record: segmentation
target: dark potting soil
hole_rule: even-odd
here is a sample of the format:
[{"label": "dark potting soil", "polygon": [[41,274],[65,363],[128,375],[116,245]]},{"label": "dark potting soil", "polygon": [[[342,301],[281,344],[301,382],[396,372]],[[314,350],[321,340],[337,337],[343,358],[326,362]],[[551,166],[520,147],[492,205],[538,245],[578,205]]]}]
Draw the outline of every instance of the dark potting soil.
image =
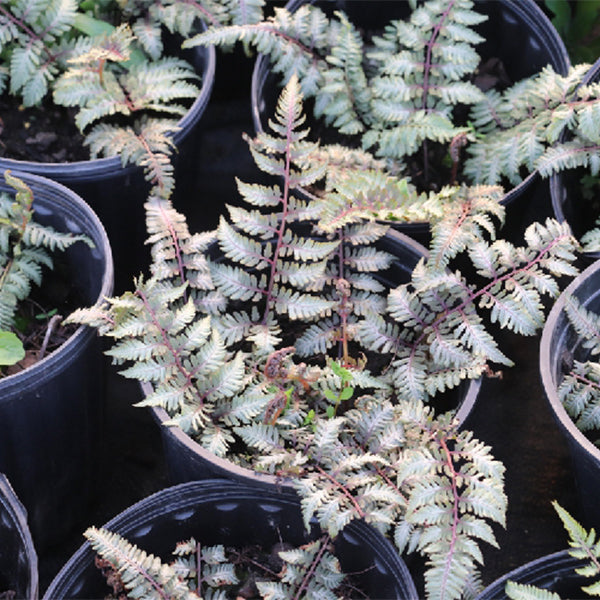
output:
[{"label": "dark potting soil", "polygon": [[83,137],[75,125],[73,109],[55,106],[49,99],[37,107],[25,107],[15,98],[4,94],[0,99],[0,156],[22,161],[56,163],[89,160],[89,150],[83,144]]}]

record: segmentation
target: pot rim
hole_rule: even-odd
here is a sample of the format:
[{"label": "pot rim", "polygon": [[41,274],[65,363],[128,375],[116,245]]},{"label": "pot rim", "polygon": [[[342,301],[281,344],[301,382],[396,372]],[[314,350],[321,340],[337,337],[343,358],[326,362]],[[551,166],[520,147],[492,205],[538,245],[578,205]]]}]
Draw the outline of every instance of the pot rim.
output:
[{"label": "pot rim", "polygon": [[600,448],[594,445],[576,425],[565,409],[558,396],[558,383],[555,379],[555,374],[552,368],[556,351],[555,344],[557,340],[559,320],[564,314],[567,296],[572,295],[577,296],[577,292],[588,279],[595,276],[600,270],[600,261],[596,261],[573,279],[556,300],[548,316],[541,335],[539,357],[539,366],[543,388],[551,408],[556,418],[572,440],[576,442],[585,452],[593,457],[595,461],[600,462]]},{"label": "pot rim", "polygon": [[[531,584],[535,585],[539,583],[539,576],[552,576],[562,574],[567,571],[571,571],[581,563],[581,560],[572,557],[567,549],[565,549],[538,558],[528,562],[512,570],[489,584],[476,598],[476,600],[490,600],[499,598],[498,592],[504,592],[504,587],[509,580],[513,580],[518,583]],[[502,598],[507,597],[503,595]]]},{"label": "pot rim", "polygon": [[29,575],[29,586],[27,592],[27,598],[34,599],[38,597],[39,586],[38,559],[37,555],[27,520],[27,513],[25,508],[17,496],[8,479],[3,473],[0,473],[0,504],[7,508],[11,519],[17,527],[22,541],[26,551]]},{"label": "pot rim", "polygon": [[[227,501],[226,511],[234,508],[231,503],[245,501],[256,501],[267,506],[271,502],[280,507],[301,509],[300,499],[295,491],[283,489],[267,491],[249,483],[236,482],[221,478],[211,478],[182,483],[161,489],[127,507],[101,527],[128,537],[135,536],[136,530],[143,534],[149,521],[167,514],[181,515],[181,519],[185,520],[189,515],[189,509],[200,504]],[[386,548],[392,548],[394,552],[395,570],[399,570],[397,574],[398,580],[406,589],[409,600],[417,599],[417,594],[414,582],[403,559],[399,555],[391,541],[384,536],[375,527],[360,519],[353,519],[347,526],[350,530],[347,534],[350,538],[365,541],[368,535],[379,544],[384,543]],[[90,544],[86,539],[57,574],[43,596],[43,600],[54,600],[48,595],[70,575],[79,575],[89,562],[93,552]],[[391,565],[387,564],[385,552],[376,556],[374,551],[374,559],[381,560],[389,570]],[[338,535],[344,538],[344,530]]]}]

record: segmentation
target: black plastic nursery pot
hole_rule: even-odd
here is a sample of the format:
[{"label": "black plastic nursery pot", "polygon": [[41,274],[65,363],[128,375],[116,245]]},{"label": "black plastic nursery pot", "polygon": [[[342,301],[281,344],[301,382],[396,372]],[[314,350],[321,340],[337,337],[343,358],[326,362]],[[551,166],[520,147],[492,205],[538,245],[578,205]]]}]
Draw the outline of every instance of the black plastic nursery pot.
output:
[{"label": "black plastic nursery pot", "polygon": [[511,571],[498,579],[485,588],[476,598],[476,600],[508,600],[505,590],[507,582],[511,581],[526,585],[532,585],[558,594],[562,598],[581,598],[586,597],[581,590],[582,585],[590,584],[590,580],[574,573],[574,569],[582,566],[583,562],[569,555],[568,551],[564,550],[539,558]]},{"label": "black plastic nursery pot", "polygon": [[[306,543],[318,533],[316,527],[308,533],[303,524],[299,500],[295,494],[283,491],[268,492],[252,486],[217,479],[183,484],[162,490],[128,508],[104,526],[108,529],[118,533],[148,552],[168,560],[177,542],[193,537],[205,546],[218,544],[239,548],[250,543],[267,548],[280,541],[296,545]],[[417,593],[407,568],[390,542],[372,527],[361,521],[352,521],[335,539],[335,551],[344,572],[356,574],[357,585],[370,599],[417,599]],[[107,590],[106,583],[94,563],[94,552],[86,541],[56,576],[43,596],[47,600],[102,598]]]},{"label": "black plastic nursery pot", "polygon": [[[563,75],[568,72],[570,61],[564,42],[550,21],[534,0],[476,0],[475,8],[488,16],[488,20],[478,26],[478,32],[487,40],[476,48],[483,60],[499,59],[504,66],[511,81],[515,82],[533,75],[549,65]],[[344,10],[352,22],[366,29],[379,29],[390,20],[408,17],[409,12],[408,2],[401,0],[383,0],[376,2],[365,0],[320,1],[311,0],[316,4],[336,10]],[[271,71],[267,55],[259,55],[254,68],[251,91],[252,116],[256,132],[264,132],[266,120],[273,114],[281,85],[281,77]],[[529,193],[539,176],[532,173],[518,185],[507,191],[502,201],[507,208],[511,221],[520,222],[525,211],[521,199]],[[393,222],[395,228],[426,245],[430,239],[428,222]],[[291,0],[287,6],[294,10],[304,2],[300,0]]]},{"label": "black plastic nursery pot", "polygon": [[[280,489],[282,485],[291,488],[291,484],[269,474],[256,472],[238,465],[227,459],[218,457],[204,448],[178,427],[162,425],[170,419],[168,414],[162,407],[151,407],[151,411],[155,420],[160,426],[166,464],[170,481],[174,484],[214,477],[220,477],[248,484],[259,484],[273,491]],[[388,285],[409,282],[414,267],[421,258],[427,255],[425,248],[411,238],[395,230],[389,230],[385,237],[377,243],[379,248],[393,254],[396,258],[389,271],[383,275]],[[464,426],[473,410],[481,385],[481,379],[464,382],[455,392],[458,399],[457,419]],[[152,392],[149,382],[141,385],[144,396]],[[455,395],[450,400],[456,403]]]},{"label": "black plastic nursery pot", "polygon": [[[6,474],[27,511],[30,528],[38,550],[62,538],[83,516],[93,493],[100,438],[103,398],[103,358],[99,340],[94,330],[81,326],[58,348],[25,370],[0,379],[0,471]],[[92,306],[112,293],[113,269],[111,250],[104,228],[90,207],[69,189],[55,182],[35,175],[12,172],[27,183],[34,193],[34,219],[60,231],[86,234],[94,244],[94,249],[83,243],[76,243],[65,252],[54,255],[55,269],[46,273],[42,285],[45,290],[57,285],[60,290],[68,290],[73,303],[83,306]],[[10,193],[15,192],[1,179],[0,191]]]},{"label": "black plastic nursery pot", "polygon": [[[597,190],[592,192],[593,198],[585,198],[582,193],[583,187],[582,178],[588,174],[590,170],[583,168],[576,168],[552,174],[549,179],[549,187],[554,217],[560,222],[567,222],[578,240],[593,227],[600,215],[597,197]],[[600,81],[600,58],[591,67],[582,80],[583,86]],[[600,259],[600,251],[582,253],[583,259],[590,263]]]},{"label": "black plastic nursery pot", "polygon": [[6,476],[0,473],[0,595],[14,593],[13,598],[24,598],[28,600],[36,600],[38,596],[38,563],[37,556],[27,521],[27,514],[23,506],[17,497]]},{"label": "black plastic nursery pot", "polygon": [[[141,167],[129,166],[123,167],[119,156],[74,162],[56,163],[42,163],[0,157],[0,172],[9,169],[27,172],[52,179],[67,186],[84,199],[98,215],[108,234],[115,259],[115,291],[121,293],[130,287],[133,277],[144,271],[150,261],[150,253],[145,243],[146,235],[144,206],[150,187],[143,174]],[[192,63],[201,79],[200,93],[178,124],[179,130],[172,136],[176,149],[172,156],[177,184],[172,200],[180,209],[199,200],[187,196],[190,181],[194,174],[193,163],[196,141],[195,134],[210,97],[215,75],[216,55],[214,48],[197,48],[192,51],[182,52],[182,56]]]},{"label": "black plastic nursery pot", "polygon": [[581,341],[570,324],[565,311],[566,298],[570,295],[575,296],[586,309],[596,313],[600,312],[600,262],[596,261],[576,277],[565,289],[557,300],[549,314],[543,330],[540,345],[539,365],[543,387],[552,412],[568,444],[582,513],[580,519],[585,528],[600,527],[600,512],[599,508],[600,488],[600,449],[581,432],[567,413],[558,396],[558,388],[564,376],[569,370],[573,360],[585,361],[589,356],[589,350],[583,348]]}]

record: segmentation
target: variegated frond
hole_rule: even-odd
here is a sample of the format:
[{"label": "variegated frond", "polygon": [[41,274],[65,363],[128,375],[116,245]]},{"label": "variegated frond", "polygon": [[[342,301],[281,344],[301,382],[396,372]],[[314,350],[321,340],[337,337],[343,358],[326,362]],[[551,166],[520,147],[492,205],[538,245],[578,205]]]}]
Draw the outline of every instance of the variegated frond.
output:
[{"label": "variegated frond", "polygon": [[539,588],[531,584],[520,583],[510,579],[506,584],[505,589],[506,596],[511,600],[562,600],[559,594],[550,590],[542,588]]},{"label": "variegated frond", "polygon": [[[452,106],[474,104],[482,100],[484,94],[467,80],[480,61],[474,46],[483,40],[474,30],[474,26],[486,18],[473,10],[473,3],[467,0],[444,6],[438,2],[425,2],[413,11],[408,21],[392,21],[385,29],[383,34],[374,38],[375,48],[367,54],[375,64],[375,75],[371,82],[373,93],[372,111],[379,123],[384,124],[385,129],[379,137],[373,132],[363,138],[368,148],[378,143],[377,155],[397,158],[415,152],[425,139],[446,142],[460,134],[468,134],[468,130],[454,126],[449,118]],[[426,57],[431,46],[432,58]]]},{"label": "variegated frond", "polygon": [[582,348],[586,351],[586,360],[581,359],[573,361],[569,371],[565,374],[558,387],[558,395],[567,412],[579,429],[583,431],[597,431],[600,427],[600,413],[598,409],[600,402],[600,364],[592,358],[600,352],[600,339],[598,333],[599,316],[587,308],[574,295],[569,295],[566,301],[565,310],[570,326],[575,332]]},{"label": "variegated frond", "polygon": [[151,251],[152,261],[150,271],[157,280],[170,280],[177,284],[187,282],[190,288],[200,290],[213,290],[213,286],[207,255],[215,242],[217,234],[210,232],[191,235],[189,231],[185,217],[174,208],[170,201],[151,196],[145,204],[147,239],[146,243],[151,245]]},{"label": "variegated frond", "polygon": [[[264,214],[258,209],[250,210],[228,204],[227,208],[231,225],[240,231],[249,236],[255,237],[266,241],[275,237],[278,230],[278,216],[276,213]],[[277,190],[277,197],[279,201],[279,190]],[[251,202],[246,195],[245,200]],[[241,187],[238,181],[238,190]],[[255,191],[259,187],[255,185]],[[249,186],[242,184],[247,188]]]},{"label": "variegated frond", "polygon": [[122,165],[137,164],[143,167],[145,178],[154,186],[152,193],[162,198],[169,198],[175,184],[173,172],[173,166],[170,157],[174,147],[172,135],[177,129],[177,123],[175,119],[157,118],[148,119],[143,117],[132,127],[119,127],[106,123],[99,123],[87,134],[85,143],[90,146],[91,157],[120,155]]},{"label": "variegated frond", "polygon": [[[159,4],[152,2],[145,13],[140,14],[138,20],[145,26],[149,23],[163,24],[172,32],[177,32],[186,39],[197,32],[196,20],[202,20],[208,25],[222,25],[235,24],[240,25],[259,22],[264,18],[263,8],[265,4],[264,0],[245,0],[241,1],[223,0],[204,0],[200,3],[190,3],[185,0],[168,0]],[[129,2],[134,8],[136,7],[136,2]]]},{"label": "variegated frond", "polygon": [[598,559],[600,558],[600,541],[597,536],[596,531],[592,528],[587,530],[567,511],[557,502],[557,501],[553,501],[552,504],[562,522],[565,529],[569,536],[569,554],[574,557],[582,560],[583,564],[575,569],[575,573],[586,578],[595,578],[587,585],[581,587],[582,591],[592,596],[598,596],[600,592],[600,568]]},{"label": "variegated frond", "polygon": [[273,63],[273,69],[284,76],[284,81],[288,81],[292,74],[296,74],[302,83],[302,90],[305,95],[312,96],[317,92],[322,83],[320,70],[327,67],[325,60],[328,50],[337,39],[339,24],[332,25],[323,11],[315,6],[303,4],[293,14],[285,8],[274,8],[274,14],[260,22],[246,25],[211,26],[205,31],[184,42],[184,47],[191,47],[197,45],[218,45],[228,47],[240,41],[250,44],[257,52],[269,55]]},{"label": "variegated frond", "polygon": [[578,428],[583,431],[592,431],[600,429],[600,366],[597,362],[587,361],[583,362],[575,361],[572,368],[564,377],[558,388],[558,395],[565,409]]},{"label": "variegated frond", "polygon": [[331,125],[342,134],[353,136],[360,134],[370,125],[372,93],[364,66],[364,44],[359,31],[342,11],[336,11],[335,16],[339,21],[337,43],[331,47],[327,59],[327,68],[322,74],[323,80],[315,101],[314,112],[316,117],[324,117],[325,123]]},{"label": "variegated frond", "polygon": [[325,172],[325,191],[332,190],[337,182],[362,171],[382,172],[387,171],[394,175],[398,175],[402,165],[393,164],[382,159],[378,159],[371,153],[339,144],[321,144],[316,147],[303,160],[299,160],[299,165],[303,167],[322,168]]},{"label": "variegated frond", "polygon": [[474,438],[472,433],[467,431],[456,433],[454,425],[439,422],[425,428],[430,440],[426,450],[418,450],[420,466],[418,476],[411,470],[409,499],[406,516],[407,521],[420,529],[419,548],[427,557],[427,570],[425,574],[425,590],[431,598],[438,595],[448,598],[461,598],[464,591],[463,585],[484,562],[479,545],[482,541],[497,547],[492,525],[505,525],[507,501],[504,491],[504,466],[491,456],[489,447]]},{"label": "variegated frond", "polygon": [[[475,210],[474,216],[469,214],[469,202],[455,212],[449,211],[446,220],[435,225],[432,245],[433,251],[428,260],[423,260],[414,268],[411,282],[397,287],[388,296],[387,311],[396,328],[390,327],[383,318],[369,316],[366,324],[359,327],[358,338],[374,350],[393,352],[393,368],[400,397],[427,399],[432,393],[455,387],[462,380],[480,376],[486,369],[487,361],[510,366],[511,360],[503,354],[493,337],[486,329],[479,310],[489,311],[491,320],[520,334],[531,335],[540,329],[544,321],[543,295],[557,296],[559,288],[556,278],[564,274],[573,274],[576,244],[568,228],[549,219],[546,225],[534,224],[524,234],[528,246],[516,247],[503,240],[487,241],[488,237],[494,238],[494,229],[485,209],[480,217]],[[447,265],[458,253],[466,251],[483,280],[476,285],[469,283],[461,274],[439,266]],[[457,223],[463,223],[470,237],[458,230]],[[489,200],[495,208],[494,200],[484,199],[484,206]],[[496,209],[491,215],[502,215]]]},{"label": "variegated frond", "polygon": [[[598,90],[595,86],[579,86],[589,66],[577,65],[565,76],[556,73],[548,66],[535,76],[517,83],[500,94],[490,91],[485,101],[472,109],[471,122],[485,134],[468,147],[469,157],[466,161],[464,172],[473,182],[498,183],[501,177],[505,177],[514,185],[522,180],[523,169],[529,172],[536,170],[546,177],[555,172],[577,166],[588,166],[592,172],[597,173],[600,165],[598,157],[598,145],[600,141]],[[569,141],[558,143],[566,137]]]},{"label": "variegated frond", "polygon": [[287,315],[290,319],[307,321],[322,316],[328,317],[335,305],[334,301],[314,295],[286,289],[278,286],[274,286],[275,298],[274,303],[274,307],[277,313]]},{"label": "variegated frond", "polygon": [[415,187],[404,178],[399,178],[383,171],[363,170],[350,172],[346,171],[342,177],[328,181],[329,189],[317,200],[320,210],[319,227],[326,232],[338,230],[345,226],[366,220],[383,219],[395,221],[428,220],[427,207],[427,194],[417,194]]},{"label": "variegated frond", "polygon": [[585,348],[589,349],[592,355],[600,354],[600,316],[585,307],[575,295],[570,295],[566,298],[565,309],[569,322],[572,326],[577,334]]},{"label": "variegated frond", "polygon": [[217,233],[219,247],[222,252],[229,260],[250,270],[252,269],[259,272],[266,270],[272,261],[273,248],[271,243],[258,241],[233,227],[221,216]]},{"label": "variegated frond", "polygon": [[[316,143],[303,141],[308,134],[308,129],[297,129],[303,124],[303,118],[297,117],[297,113],[287,112],[282,111],[279,116],[282,120],[285,116],[292,117],[291,128],[288,120],[288,130],[283,122],[270,121],[271,128],[275,133],[271,134],[260,132],[255,139],[246,137],[253,160],[263,172],[273,175],[286,178],[291,189],[305,189],[325,176],[325,167],[320,164],[308,164],[306,159],[317,147]],[[300,96],[292,96],[291,99],[297,102],[297,106],[301,107]],[[292,78],[291,83],[296,79]]]},{"label": "variegated frond", "polygon": [[430,254],[428,265],[437,268],[445,268],[452,259],[469,247],[474,242],[482,238],[495,239],[497,226],[503,224],[505,212],[505,208],[500,202],[503,196],[503,189],[499,186],[476,186],[472,187],[463,186],[445,188],[441,193],[447,200],[444,211],[443,216],[431,218],[431,229],[432,241],[429,248]]},{"label": "variegated frond", "polygon": [[172,566],[164,563],[157,557],[144,551],[117,534],[101,528],[89,527],[84,534],[94,551],[107,562],[114,571],[120,574],[121,580],[126,590],[140,597],[179,598],[186,600],[199,599],[198,595],[190,589],[185,581]]},{"label": "variegated frond", "polygon": [[280,581],[272,582],[257,582],[257,587],[263,599],[270,600],[292,598],[301,590],[305,597],[326,599],[339,597],[336,591],[344,580],[345,576],[342,572],[340,564],[337,558],[333,553],[333,548],[329,536],[322,537],[292,550],[281,551],[277,554],[283,561],[282,573]]},{"label": "variegated frond", "polygon": [[375,156],[396,160],[400,160],[418,151],[426,140],[447,144],[459,136],[472,137],[472,130],[467,127],[458,127],[453,124],[449,117],[443,114],[431,113],[421,110],[413,110],[409,111],[410,118],[403,119],[405,111],[400,114],[390,114],[381,111],[377,112],[379,105],[374,101],[374,111],[379,120],[387,124],[384,129],[371,129],[363,135],[362,140],[364,149],[373,149]]},{"label": "variegated frond", "polygon": [[28,3],[19,0],[0,5],[0,51],[2,51],[5,76],[0,89],[21,98],[25,106],[33,106],[41,102],[47,95],[64,65],[63,58],[73,46],[78,33],[74,26],[79,4],[74,0],[50,0],[44,3],[37,0]]},{"label": "variegated frond", "polygon": [[[199,90],[195,82],[199,77],[186,61],[167,57],[154,61],[133,61],[128,63],[134,38],[130,28],[123,24],[110,33],[100,38],[88,48],[82,47],[78,53],[70,58],[71,67],[56,80],[53,97],[57,104],[77,107],[76,124],[82,132],[90,125],[105,117],[115,114],[129,115],[141,111],[145,111],[164,116],[180,116],[188,110],[182,103],[198,96]],[[129,66],[123,72],[111,70],[110,61]]]}]

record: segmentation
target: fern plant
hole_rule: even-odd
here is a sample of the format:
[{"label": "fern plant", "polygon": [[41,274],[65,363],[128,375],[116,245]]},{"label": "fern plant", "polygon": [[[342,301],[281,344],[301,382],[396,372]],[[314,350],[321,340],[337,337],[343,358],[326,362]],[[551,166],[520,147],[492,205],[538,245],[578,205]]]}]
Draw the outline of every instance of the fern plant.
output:
[{"label": "fern plant", "polygon": [[[388,168],[405,174],[420,192],[436,191],[453,183],[517,185],[533,171],[546,177],[555,172],[582,166],[595,176],[600,165],[598,84],[580,85],[589,64],[575,65],[564,77],[550,67],[503,90],[481,90],[473,83],[480,61],[476,48],[483,40],[475,27],[487,18],[476,11],[471,0],[427,0],[416,5],[407,18],[390,21],[378,32],[363,31],[342,11],[329,12],[311,3],[303,3],[293,12],[281,7],[255,24],[223,26],[217,23],[184,43],[188,45],[231,45],[241,40],[269,58],[272,69],[286,82],[294,73],[301,79],[303,94],[314,99],[314,113],[324,124],[386,163]],[[428,217],[417,205],[411,219]]]},{"label": "fern plant", "polygon": [[0,349],[2,353],[0,360],[1,365],[13,365],[24,357],[25,351],[21,339],[15,332],[15,316],[22,302],[29,297],[33,285],[41,286],[43,271],[53,266],[52,253],[65,250],[76,242],[92,243],[86,236],[60,232],[36,222],[34,218],[33,202],[34,198],[32,190],[20,179],[7,170],[4,174],[5,182],[14,189],[14,194],[0,193]]},{"label": "fern plant", "polygon": [[[76,0],[53,0],[49,2],[26,2],[16,0],[0,7],[0,90],[22,98],[24,106],[34,106],[50,99],[57,105],[77,108],[76,125],[84,136],[92,158],[120,155],[123,164],[141,164],[156,194],[169,197],[174,185],[171,157],[178,119],[186,113],[192,100],[199,94],[198,77],[190,64],[183,60],[163,55],[161,36],[166,25],[174,32],[187,34],[194,29],[194,14],[189,3],[177,2],[157,6],[153,3],[119,2],[112,0],[94,14],[81,10]],[[131,27],[125,19],[132,19]]]},{"label": "fern plant", "polygon": [[[444,210],[432,209],[433,239],[430,255],[416,266],[411,281],[389,290],[383,276],[394,257],[376,247],[387,228],[373,220],[365,209],[331,217],[326,199],[351,192],[345,176],[330,178],[322,202],[305,198],[302,191],[326,177],[318,144],[307,140],[299,80],[293,76],[281,95],[270,131],[249,142],[257,167],[278,179],[273,185],[238,182],[238,188],[248,207],[229,207],[229,220],[222,218],[216,233],[190,235],[184,218],[165,200],[153,196],[145,206],[153,260],[149,277],[136,279],[133,290],[94,308],[76,311],[68,320],[91,325],[114,342],[108,352],[126,376],[150,383],[152,388],[141,406],[160,405],[170,413],[169,425],[178,426],[213,453],[252,468],[289,478],[299,491],[307,523],[314,515],[332,538],[351,520],[362,517],[393,537],[400,551],[419,551],[427,557],[426,589],[430,597],[456,598],[478,586],[479,542],[494,543],[493,525],[504,523],[503,467],[470,432],[461,432],[451,413],[438,415],[427,402],[440,392],[510,361],[498,348],[478,311],[488,309],[492,320],[521,334],[532,334],[542,323],[541,295],[558,293],[557,276],[573,274],[576,243],[566,227],[553,221],[532,226],[526,234],[526,246],[518,248],[494,236],[504,214],[496,187],[451,187],[444,193],[453,200]],[[375,171],[365,171],[364,190],[388,188],[401,192],[408,189],[389,173],[382,180]],[[471,283],[455,268],[455,258],[467,254],[480,281]]]},{"label": "fern plant", "polygon": [[326,535],[298,547],[277,551],[283,567],[276,573],[268,565],[254,560],[251,570],[244,563],[241,550],[222,546],[203,546],[193,538],[179,543],[174,550],[172,562],[166,563],[158,557],[148,554],[119,535],[102,528],[89,527],[84,534],[99,557],[95,562],[102,571],[113,591],[114,597],[142,598],[213,599],[226,599],[246,582],[242,579],[258,569],[255,585],[261,598],[268,600],[291,598],[337,598],[348,597],[336,594],[344,580],[338,560],[332,552],[330,540]]}]

